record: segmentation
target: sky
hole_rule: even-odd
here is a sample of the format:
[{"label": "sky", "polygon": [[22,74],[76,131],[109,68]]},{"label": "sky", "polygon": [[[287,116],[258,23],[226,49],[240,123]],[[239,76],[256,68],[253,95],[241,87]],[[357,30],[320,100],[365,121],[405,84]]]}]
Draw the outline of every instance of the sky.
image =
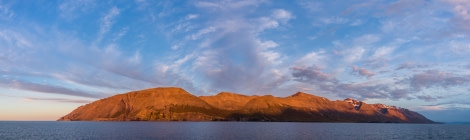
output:
[{"label": "sky", "polygon": [[197,96],[214,95],[223,90],[248,95],[271,95],[285,97],[301,91],[335,100],[341,100],[350,97],[370,103],[382,103],[410,109],[418,112],[435,121],[446,122],[470,122],[470,23],[470,0],[302,0],[282,1],[260,0],[164,0],[160,1],[142,0],[115,1],[109,0],[0,0],[0,120],[55,120],[80,106],[102,98],[131,91],[157,87],[175,86],[180,87]]}]

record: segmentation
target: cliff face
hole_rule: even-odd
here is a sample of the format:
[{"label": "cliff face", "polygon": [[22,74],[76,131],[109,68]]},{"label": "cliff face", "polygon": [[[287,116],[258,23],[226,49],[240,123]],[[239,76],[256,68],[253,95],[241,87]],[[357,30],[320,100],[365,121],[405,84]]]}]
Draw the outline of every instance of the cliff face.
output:
[{"label": "cliff face", "polygon": [[331,101],[325,98],[305,93],[299,92],[293,95],[286,97],[275,97],[270,95],[260,96],[249,96],[225,92],[220,93],[214,96],[203,96],[197,97],[180,88],[154,88],[117,95],[99,100],[83,106],[79,107],[67,115],[59,119],[59,121],[288,121],[311,122],[382,122],[405,123],[433,123],[432,121],[417,113],[406,109],[380,104],[367,104],[363,102],[348,98],[343,101]]}]

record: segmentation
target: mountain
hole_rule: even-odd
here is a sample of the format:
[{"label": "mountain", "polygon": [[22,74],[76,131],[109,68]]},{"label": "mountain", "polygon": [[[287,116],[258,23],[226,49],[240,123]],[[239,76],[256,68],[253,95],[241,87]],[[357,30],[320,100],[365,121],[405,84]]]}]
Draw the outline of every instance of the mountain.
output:
[{"label": "mountain", "polygon": [[250,96],[227,92],[222,92],[214,96],[203,96],[197,97],[180,88],[173,87],[155,88],[121,94],[102,99],[79,107],[70,113],[59,119],[59,121],[282,121],[305,122],[368,122],[391,123],[435,123],[418,113],[402,108],[380,104],[369,104],[350,98],[340,101],[331,101],[326,98],[317,96],[302,92],[299,92],[287,97],[275,97],[271,95],[259,96],[256,95]]}]

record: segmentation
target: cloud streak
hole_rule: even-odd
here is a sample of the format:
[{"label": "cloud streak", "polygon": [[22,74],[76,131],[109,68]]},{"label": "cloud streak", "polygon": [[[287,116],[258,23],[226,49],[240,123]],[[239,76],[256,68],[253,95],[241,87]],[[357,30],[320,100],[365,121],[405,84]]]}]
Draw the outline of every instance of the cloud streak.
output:
[{"label": "cloud streak", "polygon": [[103,94],[90,94],[89,92],[85,92],[80,90],[72,90],[64,87],[51,85],[39,84],[26,81],[22,80],[16,80],[0,79],[0,85],[4,88],[12,88],[16,89],[32,91],[37,92],[52,94],[57,94],[73,96],[85,97],[94,98],[101,98]]}]

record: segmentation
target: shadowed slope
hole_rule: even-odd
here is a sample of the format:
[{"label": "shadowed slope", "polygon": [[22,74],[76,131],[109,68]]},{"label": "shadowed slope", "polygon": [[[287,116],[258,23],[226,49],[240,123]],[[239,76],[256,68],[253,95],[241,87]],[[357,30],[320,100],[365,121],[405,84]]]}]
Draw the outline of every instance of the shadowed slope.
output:
[{"label": "shadowed slope", "polygon": [[227,110],[238,110],[242,109],[245,104],[252,99],[258,97],[256,96],[250,96],[242,95],[234,93],[226,92],[222,92],[214,96],[200,96],[199,98],[205,101],[215,107],[220,109]]}]

